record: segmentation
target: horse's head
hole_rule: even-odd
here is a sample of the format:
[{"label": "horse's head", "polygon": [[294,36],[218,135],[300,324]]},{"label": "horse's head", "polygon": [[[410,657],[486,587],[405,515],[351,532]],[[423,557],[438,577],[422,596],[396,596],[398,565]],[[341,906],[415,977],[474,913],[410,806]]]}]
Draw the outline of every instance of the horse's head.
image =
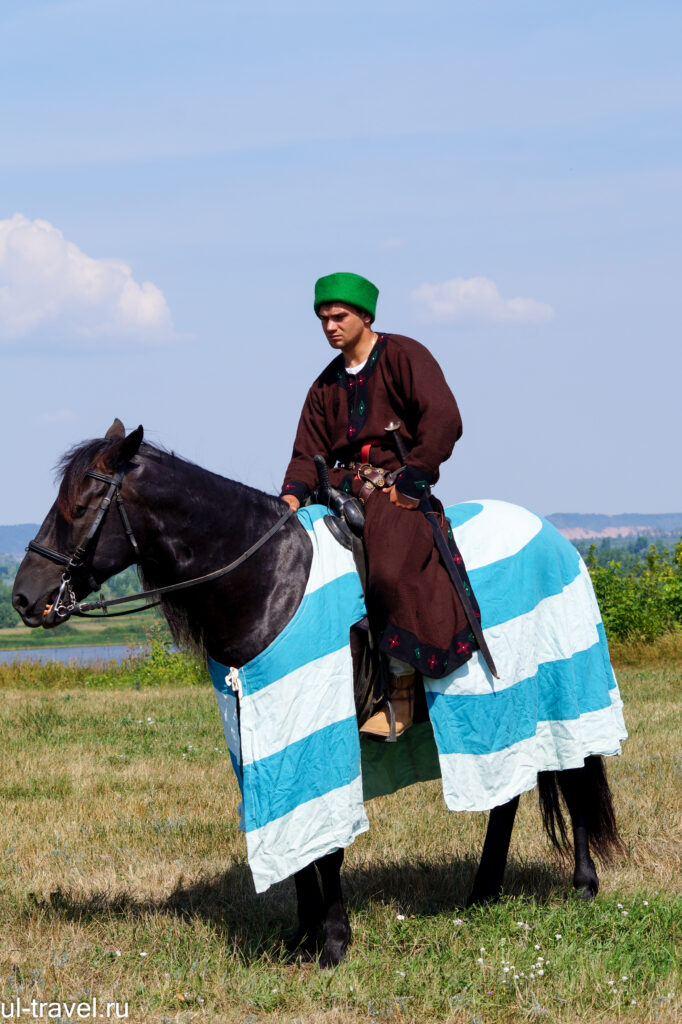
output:
[{"label": "horse's head", "polygon": [[[72,605],[100,586],[102,582],[136,561],[132,541],[125,528],[127,517],[120,502],[127,474],[135,468],[131,461],[138,451],[143,437],[143,427],[139,426],[127,436],[120,420],[116,419],[103,439],[86,442],[71,450],[60,464],[63,472],[58,496],[21,564],[13,588],[13,605],[27,626],[51,628],[68,619]],[[119,512],[111,508],[119,502]]]}]

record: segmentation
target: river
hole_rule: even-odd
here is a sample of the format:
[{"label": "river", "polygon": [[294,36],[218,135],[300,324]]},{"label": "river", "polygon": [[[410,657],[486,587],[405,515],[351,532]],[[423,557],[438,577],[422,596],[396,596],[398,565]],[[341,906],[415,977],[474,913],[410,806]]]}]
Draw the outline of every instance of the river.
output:
[{"label": "river", "polygon": [[144,645],[133,646],[125,644],[113,644],[111,645],[98,645],[63,647],[46,647],[26,649],[0,650],[0,663],[4,663],[16,661],[55,661],[66,663],[73,661],[79,664],[92,664],[96,662],[121,662],[132,654],[143,653]]}]

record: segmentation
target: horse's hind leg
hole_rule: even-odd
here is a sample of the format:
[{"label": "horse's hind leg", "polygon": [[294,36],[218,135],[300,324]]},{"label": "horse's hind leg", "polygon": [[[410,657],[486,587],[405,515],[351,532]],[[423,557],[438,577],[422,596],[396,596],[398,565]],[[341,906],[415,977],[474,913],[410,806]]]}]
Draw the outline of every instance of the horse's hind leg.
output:
[{"label": "horse's hind leg", "polygon": [[295,873],[294,878],[296,890],[298,915],[298,926],[295,933],[287,943],[287,950],[291,953],[299,952],[313,958],[317,952],[317,937],[324,917],[323,900],[318,881],[315,865],[312,863]]},{"label": "horse's hind leg", "polygon": [[490,811],[488,825],[480,863],[475,878],[472,890],[467,901],[467,906],[488,902],[499,898],[502,890],[503,879],[514,822],[519,800],[518,795],[507,803],[494,808]]},{"label": "horse's hind leg", "polygon": [[581,899],[590,900],[595,897],[599,888],[599,881],[594,862],[590,854],[588,832],[584,802],[584,795],[589,785],[588,774],[585,767],[573,769],[568,769],[557,773],[558,784],[570,815],[572,827],[575,864],[574,868],[573,885]]},{"label": "horse's hind leg", "polygon": [[340,871],[344,856],[344,850],[340,849],[315,861],[322,881],[324,930],[323,932],[324,942],[319,965],[324,968],[336,966],[343,958],[351,939],[351,931],[342,896],[340,877]]}]

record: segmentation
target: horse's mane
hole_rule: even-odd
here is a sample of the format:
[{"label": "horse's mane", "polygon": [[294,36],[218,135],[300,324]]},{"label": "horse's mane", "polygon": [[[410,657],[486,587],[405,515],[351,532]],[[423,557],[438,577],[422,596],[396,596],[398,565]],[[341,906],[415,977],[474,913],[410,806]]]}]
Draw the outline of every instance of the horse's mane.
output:
[{"label": "horse's mane", "polygon": [[91,467],[96,456],[113,445],[114,439],[100,439],[88,440],[75,445],[62,455],[55,467],[55,474],[60,481],[60,485],[57,499],[57,507],[64,518],[69,522],[72,518],[72,510],[77,497],[83,484],[86,472]]},{"label": "horse's mane", "polygon": [[[91,467],[96,457],[109,449],[117,442],[118,438],[101,438],[87,440],[75,445],[64,453],[55,465],[55,476],[60,483],[57,501],[59,511],[68,521],[72,518],[71,511],[84,482],[86,473]],[[139,449],[139,455],[159,459],[165,457],[173,461],[173,465],[180,465],[204,474],[215,482],[229,486],[238,498],[256,494],[271,511],[282,511],[279,499],[250,486],[219,475],[197,464],[158,444],[152,445],[143,441]]]}]

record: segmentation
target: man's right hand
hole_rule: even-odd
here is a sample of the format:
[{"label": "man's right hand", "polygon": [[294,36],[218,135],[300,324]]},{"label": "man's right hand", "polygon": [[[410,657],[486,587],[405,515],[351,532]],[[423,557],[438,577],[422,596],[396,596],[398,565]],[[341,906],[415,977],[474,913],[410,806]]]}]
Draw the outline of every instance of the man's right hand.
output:
[{"label": "man's right hand", "polygon": [[295,495],[291,494],[281,495],[281,500],[289,506],[293,511],[297,511],[300,507],[300,501]]}]

